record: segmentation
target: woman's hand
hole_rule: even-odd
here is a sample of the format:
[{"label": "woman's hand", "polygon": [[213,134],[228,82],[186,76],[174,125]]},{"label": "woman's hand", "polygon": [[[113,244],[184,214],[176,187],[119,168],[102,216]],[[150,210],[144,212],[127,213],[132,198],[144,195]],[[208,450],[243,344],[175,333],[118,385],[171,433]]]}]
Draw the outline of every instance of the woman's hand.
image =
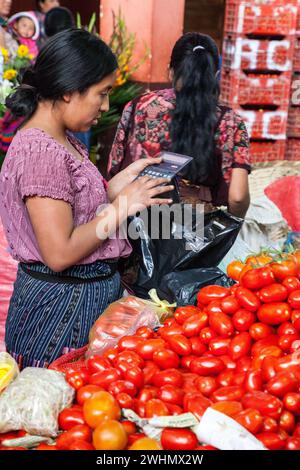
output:
[{"label": "woman's hand", "polygon": [[127,186],[131,184],[146,167],[151,165],[158,164],[162,162],[162,158],[154,158],[140,159],[134,162],[130,165],[124,170],[119,173],[113,178],[109,181],[108,186],[108,196],[110,201],[113,202],[120,192]]},{"label": "woman's hand", "polygon": [[131,216],[153,205],[166,204],[171,204],[173,199],[167,199],[159,198],[159,195],[173,190],[174,186],[169,184],[169,180],[165,178],[153,178],[146,176],[144,176],[137,179],[123,189],[115,200],[113,204],[118,210],[121,210],[127,214],[127,216]]}]

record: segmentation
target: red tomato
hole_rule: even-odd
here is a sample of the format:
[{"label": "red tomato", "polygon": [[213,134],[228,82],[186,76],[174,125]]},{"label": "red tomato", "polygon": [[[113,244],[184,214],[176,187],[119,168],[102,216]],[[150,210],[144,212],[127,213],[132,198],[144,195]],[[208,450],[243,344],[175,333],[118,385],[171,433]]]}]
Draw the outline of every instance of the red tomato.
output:
[{"label": "red tomato", "polygon": [[295,375],[291,372],[280,372],[268,382],[266,388],[269,393],[275,396],[280,397],[284,397],[287,393],[296,391],[298,387],[299,382]]},{"label": "red tomato", "polygon": [[109,368],[101,372],[96,373],[90,376],[89,382],[93,385],[96,385],[106,390],[107,390],[110,384],[120,379],[121,374],[120,373],[116,368]]},{"label": "red tomato", "polygon": [[277,346],[278,344],[278,336],[276,335],[271,335],[261,340],[256,341],[252,348],[252,354],[255,355],[261,354],[261,353],[266,347],[273,346]]},{"label": "red tomato", "polygon": [[227,369],[220,373],[217,378],[217,384],[221,387],[227,387],[233,385],[234,385],[234,378],[236,374],[235,373],[233,370],[229,370]]},{"label": "red tomato", "polygon": [[[198,357],[199,356],[193,355],[189,355],[191,356],[185,356],[181,358],[181,366],[184,370],[188,370],[190,369],[190,365],[192,361]],[[201,355],[202,357],[202,354]]]},{"label": "red tomato", "polygon": [[144,380],[145,385],[152,384],[153,378],[157,372],[158,373],[160,371],[159,367],[153,362],[152,361],[148,361],[145,366],[143,370]]},{"label": "red tomato", "polygon": [[285,445],[285,440],[282,439],[278,433],[266,432],[255,435],[257,436],[255,437],[260,440],[268,450],[280,450],[284,449]]},{"label": "red tomato", "polygon": [[178,307],[175,312],[174,314],[174,318],[175,318],[178,324],[183,325],[187,319],[194,315],[202,313],[201,312],[197,307],[193,306],[186,306],[184,307]]},{"label": "red tomato", "polygon": [[256,315],[252,312],[248,311],[244,309],[239,309],[233,316],[232,320],[234,327],[237,331],[243,332],[246,331],[248,332],[252,324],[254,324],[254,323],[256,319]]},{"label": "red tomato", "polygon": [[291,315],[291,310],[290,306],[286,303],[275,302],[273,303],[265,304],[260,307],[257,314],[260,321],[269,325],[276,325],[284,322],[289,320]]},{"label": "red tomato", "polygon": [[200,358],[200,357],[192,361],[191,364],[190,368],[192,373],[195,373],[201,376],[215,376],[217,375],[225,369],[225,365],[223,361],[220,359],[216,357],[204,357]]},{"label": "red tomato", "polygon": [[263,360],[261,366],[262,377],[264,382],[267,382],[277,375],[277,363],[278,359],[276,357],[272,356],[267,356],[263,358]]},{"label": "red tomato", "polygon": [[121,422],[121,424],[123,427],[125,431],[128,436],[136,433],[137,432],[137,428],[135,424],[135,423],[132,422],[128,420],[125,420]]},{"label": "red tomato", "polygon": [[137,392],[137,387],[131,382],[124,380],[118,380],[116,381],[111,383],[108,388],[108,392],[115,396],[120,393],[125,393],[132,397],[133,398],[136,396]]},{"label": "red tomato", "polygon": [[164,450],[193,450],[197,447],[198,441],[196,436],[190,429],[165,428],[162,433],[161,438],[161,443]]},{"label": "red tomato", "polygon": [[229,386],[225,387],[222,387],[215,391],[212,395],[212,399],[215,401],[240,401],[244,393],[243,387],[239,386]]},{"label": "red tomato", "polygon": [[77,402],[77,403],[82,406],[85,400],[91,397],[93,394],[102,390],[102,388],[95,385],[86,385],[77,390],[76,396]]},{"label": "red tomato", "polygon": [[93,356],[90,356],[87,362],[87,366],[90,374],[93,374],[98,372],[102,372],[102,371],[111,367],[111,364],[109,360],[102,357],[95,355],[91,355]]},{"label": "red tomato", "polygon": [[135,406],[135,402],[133,398],[128,394],[124,392],[122,392],[115,395],[115,399],[116,399],[120,408],[126,409],[130,409],[134,410]]},{"label": "red tomato", "polygon": [[92,444],[82,440],[74,440],[70,446],[68,450],[79,451],[88,451],[95,450],[95,448]]},{"label": "red tomato", "polygon": [[209,343],[212,339],[217,337],[217,335],[215,331],[212,328],[208,327],[204,327],[200,332],[200,338],[203,344],[208,345]]},{"label": "red tomato", "polygon": [[208,324],[208,315],[205,313],[199,313],[201,314],[197,314],[190,317],[184,322],[183,327],[183,334],[187,337],[193,337],[199,335],[200,331]]},{"label": "red tomato", "polygon": [[293,353],[295,354],[290,354],[285,356],[278,359],[277,364],[277,370],[280,371],[286,371],[290,372],[299,373],[300,369],[300,357],[299,353]]},{"label": "red tomato", "polygon": [[288,321],[283,323],[278,327],[277,332],[278,336],[288,335],[292,335],[297,334],[297,330],[293,324]]},{"label": "red tomato", "polygon": [[[113,359],[113,363],[115,367],[119,366],[124,361],[127,365],[141,367],[141,369],[144,365],[144,362],[142,358],[139,354],[139,353],[132,351],[123,351],[119,353],[118,353],[114,360]],[[137,349],[150,341],[157,341],[155,340],[147,340],[137,346]],[[163,341],[164,340],[156,340],[159,341],[161,345]]]},{"label": "red tomato", "polygon": [[168,344],[173,351],[180,356],[187,356],[191,354],[192,354],[192,348],[191,343],[189,339],[182,335],[173,335],[168,337],[167,342],[168,340]]},{"label": "red tomato", "polygon": [[137,345],[142,343],[145,341],[139,336],[124,336],[119,340],[118,345],[119,351],[123,351],[125,350],[132,351],[136,351]]},{"label": "red tomato", "polygon": [[288,293],[287,289],[281,284],[274,283],[260,290],[258,294],[259,299],[264,303],[279,302],[285,301],[287,299]]},{"label": "red tomato", "polygon": [[238,302],[241,307],[251,312],[255,312],[259,309],[260,305],[260,302],[258,296],[250,290],[244,287],[239,287],[236,291],[235,295]]},{"label": "red tomato", "polygon": [[273,273],[271,268],[266,266],[261,268],[253,269],[248,271],[242,276],[241,281],[242,286],[250,290],[258,290],[270,285],[275,282],[275,277]]},{"label": "red tomato", "polygon": [[58,449],[59,448],[55,445],[51,445],[43,443],[42,443],[38,445],[39,446],[35,448],[35,450],[40,451],[57,451]]},{"label": "red tomato", "polygon": [[286,394],[283,399],[283,402],[285,409],[297,415],[299,415],[300,413],[300,393],[295,393],[291,392]]},{"label": "red tomato", "polygon": [[266,338],[274,333],[274,331],[272,327],[263,323],[255,323],[250,326],[249,331],[250,336],[256,341],[258,341]]},{"label": "red tomato", "polygon": [[206,397],[210,397],[212,393],[216,390],[218,386],[215,378],[213,377],[207,377],[202,376],[198,377],[195,383],[198,390]]},{"label": "red tomato", "polygon": [[293,347],[294,343],[297,345],[297,341],[300,345],[300,338],[299,334],[287,334],[280,336],[278,342],[278,346],[285,352],[291,352],[291,348]]},{"label": "red tomato", "polygon": [[85,424],[84,416],[82,411],[78,409],[67,408],[63,410],[59,414],[58,418],[59,428],[62,430],[66,431],[77,425],[81,425]]},{"label": "red tomato", "polygon": [[209,316],[213,313],[223,313],[222,308],[221,310],[221,305],[220,301],[212,301],[205,307],[205,311],[208,315]]},{"label": "red tomato", "polygon": [[287,290],[289,294],[294,291],[300,289],[300,279],[299,281],[298,277],[288,277],[283,280],[282,284]]},{"label": "red tomato", "polygon": [[211,301],[216,300],[220,300],[224,298],[230,294],[230,293],[229,289],[221,286],[215,285],[210,285],[212,286],[207,286],[201,289],[198,294],[197,297],[197,303],[199,304],[208,305]]},{"label": "red tomato", "polygon": [[247,429],[250,433],[255,434],[256,434],[261,430],[263,422],[263,418],[259,411],[256,409],[250,408],[245,409],[247,410],[242,411],[233,418],[241,425]]},{"label": "red tomato", "polygon": [[145,404],[146,416],[147,418],[151,418],[157,416],[168,416],[168,409],[164,402],[159,399],[152,398]]},{"label": "red tomato", "polygon": [[290,294],[288,298],[288,302],[290,306],[294,309],[300,309],[300,289],[298,290],[296,290],[291,293]]},{"label": "red tomato", "polygon": [[234,295],[230,295],[222,300],[221,303],[221,308],[224,314],[231,315],[235,314],[240,307]]},{"label": "red tomato", "polygon": [[202,342],[200,337],[191,337],[190,340],[191,347],[192,351],[192,355],[199,356],[201,356],[207,349],[205,345]]},{"label": "red tomato", "polygon": [[118,354],[118,350],[113,348],[109,348],[102,354],[102,358],[109,360],[112,364]]},{"label": "red tomato", "polygon": [[265,417],[263,421],[263,425],[261,431],[262,432],[276,432],[279,430],[279,426],[277,420],[273,418],[269,417]]},{"label": "red tomato", "polygon": [[139,327],[136,332],[136,336],[137,336],[148,339],[152,338],[154,336],[154,332],[153,331],[150,327],[144,326],[140,327]]},{"label": "red tomato", "polygon": [[163,371],[162,371],[155,374],[153,378],[153,384],[157,387],[162,387],[163,385],[167,385],[169,384],[179,388],[183,385],[183,378],[181,372],[175,369],[168,369]]},{"label": "red tomato", "polygon": [[263,385],[262,374],[260,370],[251,370],[247,372],[246,379],[244,385],[245,390],[249,392],[257,390],[262,390]]},{"label": "red tomato", "polygon": [[124,375],[124,379],[134,384],[137,389],[141,389],[143,387],[144,383],[144,374],[142,370],[138,367],[134,366],[125,371]]},{"label": "red tomato", "polygon": [[85,424],[81,425],[77,425],[73,427],[69,430],[59,435],[56,440],[56,445],[59,450],[69,450],[70,447],[74,440],[82,440],[87,442],[91,442],[92,440],[92,431],[90,427]]},{"label": "red tomato", "polygon": [[251,366],[251,358],[249,357],[242,357],[237,361],[237,365],[236,370],[238,372],[247,372],[250,370]]},{"label": "red tomato", "polygon": [[231,370],[235,370],[236,368],[236,362],[232,360],[232,358],[228,355],[223,355],[219,357],[224,363],[226,367],[226,369]]},{"label": "red tomato", "polygon": [[298,276],[298,267],[295,261],[287,259],[281,262],[276,262],[271,264],[271,267],[276,279],[279,281],[283,281],[285,278],[296,277]]},{"label": "red tomato", "polygon": [[243,332],[236,336],[231,342],[230,347],[229,349],[231,358],[235,361],[243,357],[248,355],[250,353],[252,340],[251,341],[251,337],[248,332]]},{"label": "red tomato", "polygon": [[212,312],[209,316],[209,324],[210,326],[218,335],[222,337],[227,338],[232,336],[234,332],[234,328],[231,320],[230,317],[223,313],[217,313]]},{"label": "red tomato", "polygon": [[242,405],[246,408],[254,408],[258,410],[264,416],[269,416],[273,418],[278,419],[282,411],[282,402],[276,397],[264,392],[260,391],[253,391],[253,392],[245,394],[242,399]]},{"label": "red tomato", "polygon": [[144,341],[140,344],[137,346],[137,350],[136,350],[140,357],[141,357],[145,360],[152,360],[154,352],[158,350],[159,349],[164,348],[165,344],[165,341],[161,339],[150,339],[145,341]]},{"label": "red tomato", "polygon": [[230,417],[233,417],[239,413],[243,410],[242,404],[236,401],[221,401],[216,403],[215,403],[210,407]]},{"label": "red tomato", "polygon": [[183,390],[182,390],[171,385],[165,385],[158,390],[158,394],[157,396],[159,399],[167,404],[172,404],[176,405],[181,406],[183,402],[183,398],[184,394]]},{"label": "red tomato", "polygon": [[177,354],[173,351],[169,349],[162,348],[155,351],[154,350],[153,357],[153,361],[156,365],[162,369],[178,368],[179,366],[179,358]]},{"label": "red tomato", "polygon": [[155,387],[150,386],[146,386],[146,387],[142,389],[138,395],[137,399],[140,401],[138,402],[147,403],[150,399],[155,398],[158,396],[158,389]]},{"label": "red tomato", "polygon": [[300,438],[293,437],[289,437],[286,441],[285,450],[300,450]]},{"label": "red tomato", "polygon": [[233,260],[232,262],[228,264],[227,269],[227,275],[232,279],[238,281],[240,277],[242,271],[244,267],[245,266],[243,262],[238,260]]},{"label": "red tomato", "polygon": [[89,375],[87,369],[81,369],[83,370],[73,371],[71,370],[67,372],[65,377],[67,382],[76,390],[77,390],[88,383],[89,379]]},{"label": "red tomato", "polygon": [[210,341],[209,346],[209,350],[213,355],[218,356],[225,355],[229,353],[229,349],[230,341],[232,340],[225,338],[215,338]]},{"label": "red tomato", "polygon": [[279,421],[279,425],[281,430],[282,429],[288,433],[288,434],[292,434],[295,428],[295,416],[290,411],[286,411],[285,409],[281,415]]},{"label": "red tomato", "polygon": [[209,407],[213,404],[212,403],[209,399],[204,397],[200,394],[189,394],[187,393],[184,398],[184,410],[185,412],[189,412],[193,414],[200,420],[204,413],[207,409]]}]

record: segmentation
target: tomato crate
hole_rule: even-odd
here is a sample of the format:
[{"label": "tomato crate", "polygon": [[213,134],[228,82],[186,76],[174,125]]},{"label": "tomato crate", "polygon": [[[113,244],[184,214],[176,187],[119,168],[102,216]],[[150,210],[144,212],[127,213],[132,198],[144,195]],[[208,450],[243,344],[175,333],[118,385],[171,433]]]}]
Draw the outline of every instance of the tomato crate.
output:
[{"label": "tomato crate", "polygon": [[295,36],[290,36],[280,40],[254,39],[235,34],[228,34],[224,36],[222,58],[222,66],[224,69],[258,71],[291,72],[293,68],[293,64],[295,40]]},{"label": "tomato crate", "polygon": [[288,138],[287,141],[286,150],[286,154],[285,159],[291,161],[300,161],[300,139],[294,138]]},{"label": "tomato crate", "polygon": [[291,106],[289,109],[288,117],[287,134],[288,137],[299,137],[300,139],[300,107],[298,106]]},{"label": "tomato crate", "polygon": [[291,76],[291,72],[285,72],[278,75],[264,74],[253,74],[255,73],[245,74],[244,72],[234,71],[226,71],[224,68],[222,72],[221,89],[221,98],[224,103],[230,106],[233,105],[270,105],[288,107],[290,99]]},{"label": "tomato crate", "polygon": [[296,30],[298,8],[297,7],[297,0],[286,1],[282,0],[273,1],[267,0],[262,3],[261,0],[244,1],[236,0],[228,0],[226,4],[224,28],[225,32],[235,32],[240,34],[265,35],[270,36],[283,35],[283,36],[295,34]]},{"label": "tomato crate", "polygon": [[253,139],[268,139],[279,140],[286,139],[286,135],[288,114],[288,110],[279,109],[272,111],[261,109],[257,110],[255,109],[246,109],[236,106],[232,106],[245,122],[249,135]]},{"label": "tomato crate", "polygon": [[257,163],[273,161],[279,161],[284,160],[285,156],[286,146],[286,140],[282,139],[281,140],[267,141],[250,141],[250,148],[251,162],[254,166]]},{"label": "tomato crate", "polygon": [[297,35],[295,39],[294,51],[293,66],[293,71],[296,72],[300,72],[300,35]]}]

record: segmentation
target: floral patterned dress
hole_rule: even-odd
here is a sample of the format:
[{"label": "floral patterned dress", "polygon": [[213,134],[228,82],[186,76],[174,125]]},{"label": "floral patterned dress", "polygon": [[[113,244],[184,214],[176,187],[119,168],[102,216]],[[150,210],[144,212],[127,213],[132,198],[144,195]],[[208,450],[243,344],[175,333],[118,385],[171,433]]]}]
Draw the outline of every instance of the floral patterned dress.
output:
[{"label": "floral patterned dress", "polygon": [[[108,168],[109,177],[113,176],[137,159],[155,157],[162,151],[171,150],[170,130],[171,116],[176,104],[176,98],[174,89],[164,89],[142,95],[139,99],[129,102],[125,108],[121,119],[119,123],[109,159]],[[220,104],[217,111],[217,125],[215,135],[215,150],[219,159],[221,176],[216,186],[212,188],[201,185],[195,185],[183,179],[179,182],[181,201],[195,203],[203,202],[210,203],[215,206],[227,205],[228,197],[228,191],[233,168],[242,168],[250,172],[249,137],[244,123],[240,116],[231,109]]]}]

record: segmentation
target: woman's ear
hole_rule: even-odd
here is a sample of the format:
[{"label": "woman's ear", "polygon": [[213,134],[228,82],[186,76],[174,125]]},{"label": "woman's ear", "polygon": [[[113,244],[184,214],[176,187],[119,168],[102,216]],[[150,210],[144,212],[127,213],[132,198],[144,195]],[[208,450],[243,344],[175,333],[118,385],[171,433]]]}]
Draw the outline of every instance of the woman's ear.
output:
[{"label": "woman's ear", "polygon": [[63,95],[62,100],[66,103],[70,103],[72,95],[71,93],[66,93],[68,94]]}]

